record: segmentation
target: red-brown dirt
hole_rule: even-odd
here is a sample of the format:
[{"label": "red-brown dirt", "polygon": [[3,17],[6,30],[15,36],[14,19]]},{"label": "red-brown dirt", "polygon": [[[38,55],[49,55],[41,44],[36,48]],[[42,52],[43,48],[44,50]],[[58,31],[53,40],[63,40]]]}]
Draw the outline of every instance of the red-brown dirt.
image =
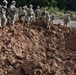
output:
[{"label": "red-brown dirt", "polygon": [[46,30],[44,24],[45,23],[38,21],[40,22],[36,22],[30,27],[29,27],[26,25],[24,26],[19,23],[16,23],[15,26],[10,26],[12,25],[6,26],[2,29],[0,29],[0,75],[76,75],[76,29],[74,28],[67,27],[58,25],[51,25],[51,29],[50,30]]}]

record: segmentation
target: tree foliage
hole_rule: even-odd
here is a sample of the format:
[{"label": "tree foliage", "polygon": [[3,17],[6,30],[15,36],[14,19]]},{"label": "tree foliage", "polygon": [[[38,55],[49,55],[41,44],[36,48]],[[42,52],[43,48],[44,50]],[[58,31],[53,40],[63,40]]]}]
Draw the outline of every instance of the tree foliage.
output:
[{"label": "tree foliage", "polygon": [[[29,4],[33,4],[34,6],[35,9],[37,5],[38,7],[38,5],[42,7],[48,6],[49,7],[58,7],[59,9],[72,10],[76,11],[76,0],[16,0],[17,4],[16,6],[19,7],[24,5],[28,5],[29,7]],[[12,0],[8,0],[9,4],[8,7],[10,5]],[[0,0],[0,4],[2,4],[2,1],[4,0]]]}]

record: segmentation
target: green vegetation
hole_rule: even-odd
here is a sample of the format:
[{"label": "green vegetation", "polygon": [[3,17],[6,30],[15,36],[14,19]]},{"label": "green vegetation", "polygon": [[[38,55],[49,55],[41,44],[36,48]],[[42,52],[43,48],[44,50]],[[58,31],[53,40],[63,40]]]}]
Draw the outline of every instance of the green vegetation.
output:
[{"label": "green vegetation", "polygon": [[[64,9],[65,10],[69,10],[76,11],[76,0],[16,0],[17,2],[17,7],[22,6],[26,4],[26,5],[33,4],[35,9],[38,4],[40,6],[43,7],[41,6],[46,7],[44,6],[53,7],[57,7],[61,10]],[[9,4],[9,6],[12,0],[8,0]],[[0,4],[1,4],[3,0],[0,0]]]}]

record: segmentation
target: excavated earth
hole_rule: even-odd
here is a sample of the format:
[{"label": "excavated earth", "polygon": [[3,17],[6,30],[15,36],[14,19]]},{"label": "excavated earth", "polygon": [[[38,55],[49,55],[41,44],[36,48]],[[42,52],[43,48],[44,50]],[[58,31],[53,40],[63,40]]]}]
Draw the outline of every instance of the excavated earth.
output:
[{"label": "excavated earth", "polygon": [[31,24],[33,25],[29,27],[27,24],[25,25],[20,24],[19,22],[15,23],[15,26],[9,25],[5,26],[5,27],[0,29],[0,75],[76,75],[76,29],[74,28],[58,25],[54,25],[50,24],[51,28],[50,30],[45,29],[45,25],[42,20],[38,20]]}]

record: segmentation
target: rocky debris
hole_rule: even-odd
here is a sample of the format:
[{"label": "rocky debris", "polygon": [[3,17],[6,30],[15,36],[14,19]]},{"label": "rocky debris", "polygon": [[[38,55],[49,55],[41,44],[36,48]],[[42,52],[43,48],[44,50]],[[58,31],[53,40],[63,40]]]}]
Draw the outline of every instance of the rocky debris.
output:
[{"label": "rocky debris", "polygon": [[33,22],[31,27],[29,27],[26,25],[24,26],[17,22],[15,26],[6,26],[2,29],[0,29],[0,75],[75,75],[76,73],[76,38],[76,29],[74,28],[67,27],[59,25],[51,25],[50,24],[51,28],[50,30],[46,30],[45,27],[44,21],[39,19],[39,20]]},{"label": "rocky debris", "polygon": [[14,47],[14,53],[18,59],[19,58],[22,59],[23,58],[22,49],[17,47]]}]

